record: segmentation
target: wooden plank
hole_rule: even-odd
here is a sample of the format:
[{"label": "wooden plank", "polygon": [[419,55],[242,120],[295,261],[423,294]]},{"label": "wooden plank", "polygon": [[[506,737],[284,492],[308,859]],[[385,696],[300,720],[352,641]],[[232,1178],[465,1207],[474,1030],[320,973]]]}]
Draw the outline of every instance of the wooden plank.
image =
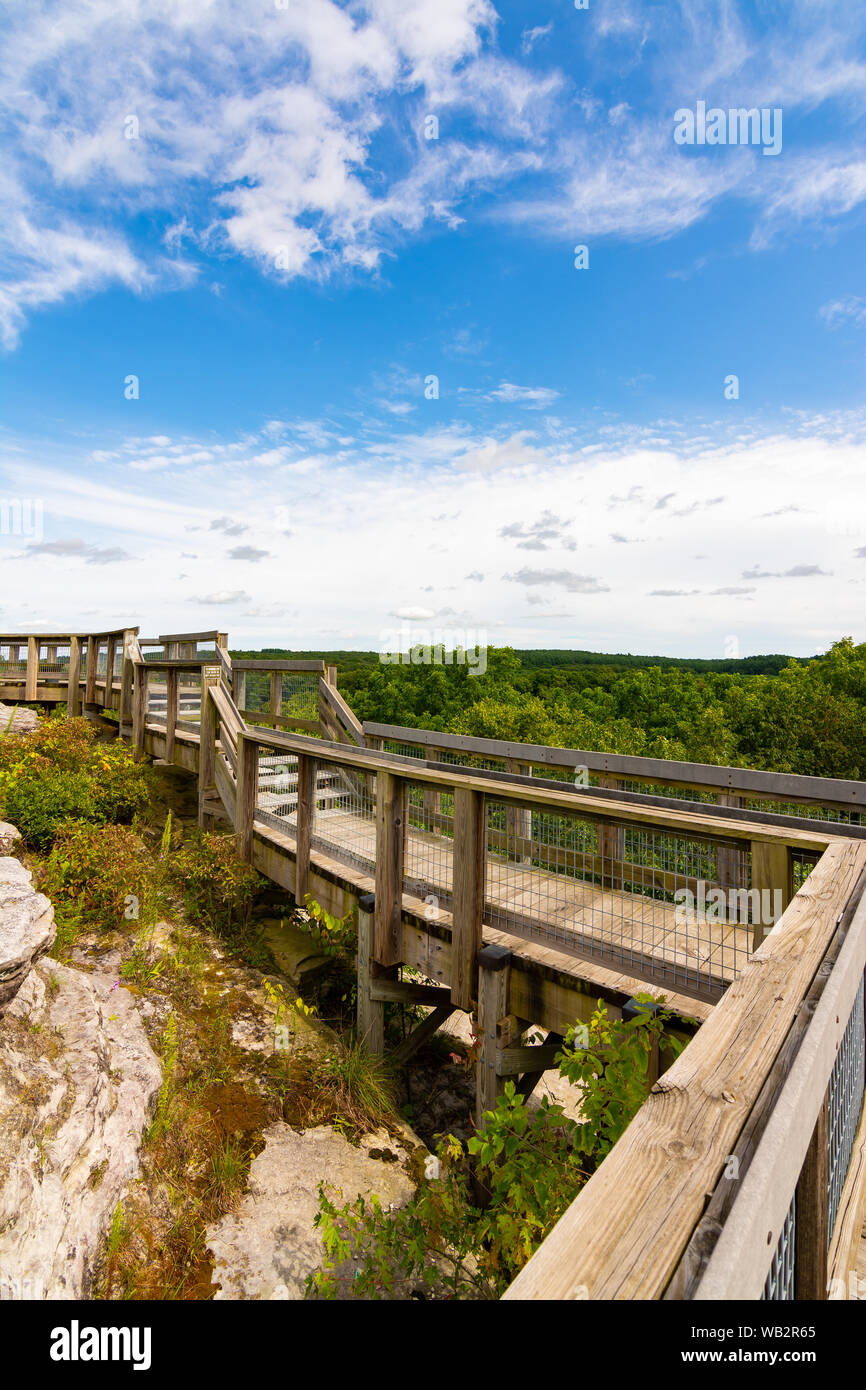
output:
[{"label": "wooden plank", "polygon": [[202,703],[200,721],[200,741],[198,783],[199,809],[198,815],[199,825],[206,829],[212,828],[212,817],[205,812],[205,805],[212,792],[217,790],[215,776],[216,750],[216,727],[217,723],[216,708],[206,686],[202,692]]},{"label": "wooden plank", "polygon": [[[773,906],[777,900],[777,894],[783,912],[792,898],[792,864],[788,848],[784,845],[756,841],[752,844],[751,857],[751,888],[761,893],[761,901],[771,909],[766,915],[773,919]],[[774,924],[774,920],[763,921],[764,912],[763,907],[759,919],[754,925],[753,947],[756,951]]]},{"label": "wooden plank", "polygon": [[556,749],[545,746],[437,732],[365,721],[363,727],[366,735],[401,742],[496,758],[511,758],[528,764],[572,769],[582,765],[593,771],[631,780],[639,780],[710,791],[734,791],[781,801],[797,801],[821,805],[831,804],[853,809],[866,806],[866,782],[790,774],[597,752],[593,750]]},{"label": "wooden plank", "polygon": [[455,1010],[450,1002],[435,1007],[427,1017],[421,1021],[409,1035],[393,1052],[392,1060],[395,1066],[403,1066],[417,1051],[448,1019]]},{"label": "wooden plank", "polygon": [[309,890],[311,836],[315,805],[315,760],[305,753],[298,757],[296,868],[296,878],[295,901],[298,906],[304,906],[305,896]]},{"label": "wooden plank", "polygon": [[179,703],[178,678],[177,670],[172,669],[167,672],[166,685],[166,761],[170,763],[174,761],[176,729],[178,717]]},{"label": "wooden plank", "polygon": [[856,1275],[858,1252],[866,1224],[866,1105],[864,1105],[847,1175],[840,1200],[838,1213],[828,1255],[829,1281],[829,1294],[831,1298],[850,1297],[850,1278]]},{"label": "wooden plank", "polygon": [[364,729],[346,702],[335,687],[326,680],[321,680],[319,688],[319,695],[330,707],[336,717],[338,726],[357,746],[364,747]]},{"label": "wooden plank", "polygon": [[142,663],[136,663],[134,669],[132,716],[133,720],[133,740],[135,761],[140,761],[145,751],[145,739],[148,692],[148,675],[146,665]]},{"label": "wooden plank", "polygon": [[246,862],[252,862],[252,848],[253,826],[257,794],[258,764],[258,746],[254,738],[245,734],[241,734],[238,747],[238,769],[236,827],[238,838],[238,853]]},{"label": "wooden plank", "polygon": [[537,1071],[541,1072],[555,1067],[557,1055],[561,1052],[561,1045],[543,1045],[502,1049],[499,1055],[497,1069],[498,1074],[503,1077],[519,1075],[528,1072]]},{"label": "wooden plank", "polygon": [[91,635],[87,639],[85,673],[85,707],[91,706],[95,703],[96,693],[96,681],[98,664],[99,638]]},{"label": "wooden plank", "polygon": [[829,1213],[828,1185],[829,1181],[829,1104],[825,1094],[812,1135],[796,1189],[796,1229],[795,1296],[797,1300],[822,1300],[826,1298],[828,1277]]},{"label": "wooden plank", "polygon": [[382,1001],[429,1005],[437,1007],[448,1003],[450,1013],[454,1011],[450,1001],[450,990],[443,987],[396,980],[378,979],[371,986],[371,998]]},{"label": "wooden plank", "polygon": [[235,663],[232,669],[232,696],[235,704],[239,710],[246,706],[246,676],[244,671],[239,669]]},{"label": "wooden plank", "polygon": [[225,635],[214,631],[162,635],[157,639],[158,643],[164,645],[178,643],[190,644],[189,643],[213,642],[215,646],[220,645],[220,637]]},{"label": "wooden plank", "polygon": [[306,672],[324,675],[326,668],[324,660],[277,660],[232,658],[232,662],[234,670],[243,671],[276,672]]},{"label": "wooden plank", "polygon": [[453,883],[453,919],[451,996],[454,1006],[469,1011],[476,996],[476,962],[482,943],[482,914],[484,901],[486,845],[485,830],[485,801],[482,793],[457,786],[454,793]]},{"label": "wooden plank", "polygon": [[495,1109],[497,1099],[503,1092],[505,1083],[498,1070],[498,1063],[501,1050],[500,1022],[507,1017],[509,1010],[509,982],[511,952],[501,947],[489,945],[482,948],[478,953],[478,1037],[480,1049],[476,1067],[476,1100],[475,1123],[478,1128],[482,1128],[484,1112]]},{"label": "wooden plank", "polygon": [[270,677],[269,708],[269,713],[275,718],[280,717],[282,710],[282,675],[280,672],[272,671]]},{"label": "wooden plank", "polygon": [[384,1002],[373,999],[371,993],[372,967],[375,950],[375,927],[373,905],[369,898],[362,898],[358,913],[357,1025],[358,1039],[369,1052],[381,1056],[384,1051]]},{"label": "wooden plank", "polygon": [[70,650],[67,684],[67,717],[75,717],[79,715],[81,707],[80,690],[81,646],[79,637],[72,635],[69,642]]},{"label": "wooden plank", "polygon": [[[234,828],[237,828],[237,790],[236,783],[232,776],[229,766],[223,756],[218,754],[215,760],[214,769],[214,777],[215,785],[222,803]],[[276,881],[281,881],[278,877]]]},{"label": "wooden plank", "polygon": [[419,765],[416,760],[374,750],[262,730],[261,744],[283,751],[313,751],[319,760],[338,762],[348,766],[371,769],[390,769],[419,783],[449,790],[462,786],[481,791],[502,804],[571,812],[590,821],[607,820],[628,825],[652,825],[670,833],[690,834],[711,842],[719,839],[763,843],[784,843],[803,850],[822,852],[830,843],[850,843],[846,828],[805,830],[771,823],[759,824],[723,817],[710,819],[699,812],[679,810],[676,804],[649,807],[634,802],[605,800],[574,788],[555,789],[533,785],[534,778],[522,783],[517,795],[514,784],[476,775],[472,769],[460,768],[446,770]]},{"label": "wooden plank", "polygon": [[660,1080],[626,1132],[505,1295],[506,1299],[572,1298],[581,1287],[590,1298],[659,1299],[715,1185],[831,939],[837,921],[866,863],[866,849],[851,842],[830,847],[779,923],[728,990],[703,1028]]},{"label": "wooden plank", "polygon": [[34,636],[29,636],[28,641],[28,648],[24,700],[29,701],[35,701],[37,697],[38,677],[39,644]]},{"label": "wooden plank", "polygon": [[405,818],[404,813],[405,783],[388,771],[381,771],[377,777],[376,808],[376,841],[374,958],[380,964],[388,966],[399,963],[402,944],[401,917],[404,836]]}]

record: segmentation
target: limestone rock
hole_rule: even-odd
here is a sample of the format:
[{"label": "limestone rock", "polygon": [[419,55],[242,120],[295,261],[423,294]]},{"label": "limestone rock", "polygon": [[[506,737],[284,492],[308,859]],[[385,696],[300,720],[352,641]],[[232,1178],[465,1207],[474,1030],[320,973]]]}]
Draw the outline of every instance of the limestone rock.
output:
[{"label": "limestone rock", "polygon": [[16,827],[4,821],[0,821],[0,856],[7,856],[15,853],[22,842],[21,834]]},{"label": "limestone rock", "polygon": [[318,1185],[323,1181],[342,1191],[342,1201],[377,1193],[384,1208],[402,1206],[410,1199],[415,1185],[405,1170],[406,1149],[384,1132],[365,1136],[358,1148],[329,1125],[298,1132],[280,1120],[262,1133],[267,1145],[251,1164],[248,1190],[235,1212],[229,1213],[208,1229],[206,1242],[214,1257],[213,1283],[218,1286],[215,1299],[302,1299],[307,1275],[321,1266],[323,1246],[314,1222],[318,1209]]},{"label": "limestone rock", "polygon": [[36,964],[10,1006],[0,1029],[0,1298],[68,1299],[89,1296],[88,1272],[119,1200],[138,1172],[142,1132],[161,1079],[160,1065],[148,1042],[132,995],[107,973],[83,973],[48,958]]},{"label": "limestone rock", "polygon": [[37,712],[28,708],[19,706],[10,706],[0,703],[0,738],[7,734],[21,735],[29,733],[38,726],[38,716]]},{"label": "limestone rock", "polygon": [[31,884],[32,874],[15,858],[5,857],[0,860],[0,1019],[23,983],[34,961],[51,948],[56,934],[53,907],[45,896],[34,891]]}]

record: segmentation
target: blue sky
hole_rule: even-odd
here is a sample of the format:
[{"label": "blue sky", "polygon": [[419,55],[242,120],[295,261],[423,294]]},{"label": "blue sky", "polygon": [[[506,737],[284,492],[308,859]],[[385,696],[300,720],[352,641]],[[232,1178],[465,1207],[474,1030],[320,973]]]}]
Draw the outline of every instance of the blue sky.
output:
[{"label": "blue sky", "polygon": [[[396,622],[487,633],[490,642],[722,656],[727,650],[811,652],[864,629],[866,277],[864,270],[866,11],[823,1],[592,0],[584,12],[563,0],[493,6],[486,0],[287,0],[75,0],[7,5],[0,87],[6,160],[0,173],[0,502],[40,501],[42,527],[0,535],[0,630],[139,623],[144,632],[226,628],[237,645],[375,647]],[[782,152],[768,157],[759,146],[678,146],[675,111],[707,107],[782,110]],[[589,268],[575,269],[575,246],[589,247]],[[138,378],[138,399],[123,395],[129,375]]]}]

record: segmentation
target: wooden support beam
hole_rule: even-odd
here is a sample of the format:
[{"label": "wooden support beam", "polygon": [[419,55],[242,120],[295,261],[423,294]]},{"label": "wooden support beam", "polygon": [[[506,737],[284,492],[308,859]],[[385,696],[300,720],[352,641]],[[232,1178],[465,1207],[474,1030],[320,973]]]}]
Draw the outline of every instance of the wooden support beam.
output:
[{"label": "wooden support beam", "polygon": [[454,794],[452,972],[451,993],[453,1005],[469,1012],[476,997],[476,977],[478,953],[482,945],[482,918],[486,851],[484,793],[469,788],[455,787]]},{"label": "wooden support beam", "polygon": [[72,635],[70,639],[70,648],[67,687],[67,714],[69,718],[79,716],[81,707],[80,691],[81,645],[79,637]]},{"label": "wooden support beam", "polygon": [[106,664],[106,679],[104,695],[104,703],[106,707],[110,707],[110,697],[114,676],[114,670],[116,655],[117,641],[116,637],[112,637],[108,638]]},{"label": "wooden support beam", "polygon": [[446,987],[413,983],[396,980],[378,979],[371,986],[371,997],[376,1000],[414,1004],[429,1005],[437,1007],[449,1004],[449,1012],[454,1012],[450,1002],[450,990]]},{"label": "wooden support beam", "polygon": [[358,913],[357,1038],[369,1053],[382,1055],[384,1051],[384,1003],[371,997],[372,969],[375,946],[375,905],[372,897],[368,895],[360,898]]},{"label": "wooden support beam", "polygon": [[236,707],[241,710],[246,708],[246,673],[235,665],[232,670],[232,689],[233,699]]},{"label": "wooden support beam", "polygon": [[[513,806],[506,806],[506,841],[508,857],[524,864],[530,862],[529,848],[532,838],[532,812],[530,808],[521,808]],[[505,769],[508,773],[526,776],[531,776],[531,765],[512,759],[505,759]]]},{"label": "wooden support beam", "polygon": [[165,759],[169,764],[174,761],[176,734],[179,706],[178,672],[174,667],[166,671],[166,736]]},{"label": "wooden support beam", "polygon": [[37,700],[39,646],[36,638],[31,635],[28,639],[28,648],[24,700],[29,701]]},{"label": "wooden support beam", "polygon": [[377,772],[376,815],[375,932],[373,957],[379,964],[390,966],[400,962],[402,948],[401,914],[405,817],[404,813],[405,783],[389,771],[381,770]]},{"label": "wooden support beam", "polygon": [[281,672],[272,671],[270,677],[269,713],[274,717],[280,716],[282,711],[282,685],[283,677]]},{"label": "wooden support beam", "polygon": [[796,1224],[795,1299],[813,1301],[826,1299],[828,1282],[829,1212],[829,1104],[826,1095],[814,1128],[796,1190]]},{"label": "wooden support beam", "polygon": [[504,947],[489,945],[478,951],[478,1032],[480,1044],[480,1053],[476,1066],[476,1125],[481,1128],[485,1111],[495,1109],[496,1101],[504,1088],[504,1080],[496,1069],[502,1046],[500,1024],[508,1015],[509,978],[512,953]]},{"label": "wooden support beam", "polygon": [[497,1071],[499,1076],[516,1076],[528,1071],[543,1072],[556,1066],[556,1056],[561,1050],[560,1045],[544,1045],[530,1047],[508,1047],[501,1049],[498,1060]]},{"label": "wooden support beam", "polygon": [[133,741],[135,761],[140,761],[145,752],[146,717],[148,698],[148,673],[146,665],[136,663],[134,669],[133,698],[132,716],[133,720]]},{"label": "wooden support beam", "polygon": [[[603,822],[598,825],[598,848],[602,863],[602,885],[612,890],[622,889],[623,880],[625,849],[625,827]],[[607,789],[619,789],[619,780],[611,777],[599,777],[599,785]]]},{"label": "wooden support beam", "polygon": [[409,1035],[394,1051],[392,1055],[392,1060],[395,1065],[402,1066],[413,1056],[426,1040],[434,1034],[444,1024],[454,1011],[450,1000],[446,1003],[435,1007],[427,1017],[419,1023]]},{"label": "wooden support beam", "polygon": [[99,644],[98,638],[88,634],[86,652],[85,681],[85,708],[95,704],[96,694],[96,684]]},{"label": "wooden support beam", "polygon": [[[753,924],[753,950],[757,950],[775,923],[788,906],[792,896],[792,863],[789,847],[783,843],[770,843],[763,841],[753,841],[751,849],[751,891],[761,893],[762,908]],[[775,905],[778,901],[780,911],[775,913]]]},{"label": "wooden support beam", "polygon": [[241,732],[238,742],[237,806],[235,827],[238,839],[238,854],[248,863],[252,863],[253,827],[258,788],[258,746],[253,739]]},{"label": "wooden support beam", "polygon": [[199,803],[198,814],[198,823],[204,829],[212,830],[213,816],[207,808],[216,790],[215,772],[217,723],[216,708],[208,693],[208,686],[202,688],[202,699],[200,719],[198,786]]},{"label": "wooden support beam", "polygon": [[335,689],[337,688],[337,665],[327,665],[327,681],[330,686]]},{"label": "wooden support beam", "polygon": [[312,828],[315,806],[315,760],[308,754],[298,754],[297,842],[295,902],[299,906],[303,906],[306,895],[309,891],[310,859]]}]

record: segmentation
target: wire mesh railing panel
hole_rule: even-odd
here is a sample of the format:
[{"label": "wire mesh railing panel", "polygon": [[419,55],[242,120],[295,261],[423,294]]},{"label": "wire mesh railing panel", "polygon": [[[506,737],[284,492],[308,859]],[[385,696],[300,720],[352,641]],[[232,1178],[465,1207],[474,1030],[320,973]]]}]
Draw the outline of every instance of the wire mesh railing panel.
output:
[{"label": "wire mesh railing panel", "polygon": [[492,800],[487,803],[487,851],[484,920],[504,930],[569,950],[579,955],[603,959],[652,978],[662,975],[672,984],[720,993],[746,962],[751,951],[753,914],[764,906],[748,892],[748,850],[707,838],[591,821],[574,813],[536,812]]},{"label": "wire mesh railing panel", "polygon": [[437,906],[451,907],[453,890],[454,792],[440,790],[433,786],[409,782],[406,784],[403,889],[409,894],[424,899],[435,898]]},{"label": "wire mesh railing panel", "polygon": [[202,680],[200,672],[190,672],[180,671],[178,675],[178,711],[177,728],[195,733],[200,727],[202,691]]},{"label": "wire mesh railing panel", "polygon": [[107,664],[108,646],[107,642],[99,642],[97,645],[97,652],[96,671],[97,677],[101,678],[105,677],[107,670]]},{"label": "wire mesh railing panel", "polygon": [[390,753],[394,753],[406,757],[412,757],[421,760],[427,759],[427,749],[421,745],[415,744],[411,744],[389,739],[384,741],[382,751]]},{"label": "wire mesh railing panel", "polygon": [[762,1301],[793,1301],[795,1297],[796,1247],[796,1192],[795,1192],[781,1230],[762,1294]]},{"label": "wire mesh railing panel", "polygon": [[38,657],[37,665],[38,675],[44,679],[52,676],[64,678],[68,672],[70,649],[68,644],[63,645],[51,643],[49,644],[40,644],[37,649]]},{"label": "wire mesh railing panel", "polygon": [[866,1056],[864,1033],[864,984],[861,978],[853,1008],[832,1070],[828,1092],[829,1128],[829,1213],[828,1230],[831,1237],[834,1228],[844,1185],[848,1172],[863,1103]]},{"label": "wire mesh railing panel", "polygon": [[297,826],[298,781],[298,757],[288,752],[275,754],[260,748],[258,759],[256,813],[259,818],[279,829],[295,834]]},{"label": "wire mesh railing panel", "polygon": [[288,719],[318,720],[318,693],[320,677],[315,673],[293,672],[282,672],[282,703],[281,716]]},{"label": "wire mesh railing panel", "polygon": [[147,691],[146,722],[161,727],[166,725],[167,719],[167,680],[165,672],[153,671],[147,675]]},{"label": "wire mesh railing panel", "polygon": [[0,643],[0,673],[12,675],[25,674],[27,667],[27,645]]},{"label": "wire mesh railing panel", "polygon": [[814,852],[791,849],[790,854],[792,869],[792,890],[795,895],[806,881],[821,856],[820,852]]},{"label": "wire mesh railing panel", "polygon": [[331,857],[367,872],[375,873],[376,853],[376,775],[373,771],[317,760],[314,765],[314,799],[311,835],[311,845]]}]

